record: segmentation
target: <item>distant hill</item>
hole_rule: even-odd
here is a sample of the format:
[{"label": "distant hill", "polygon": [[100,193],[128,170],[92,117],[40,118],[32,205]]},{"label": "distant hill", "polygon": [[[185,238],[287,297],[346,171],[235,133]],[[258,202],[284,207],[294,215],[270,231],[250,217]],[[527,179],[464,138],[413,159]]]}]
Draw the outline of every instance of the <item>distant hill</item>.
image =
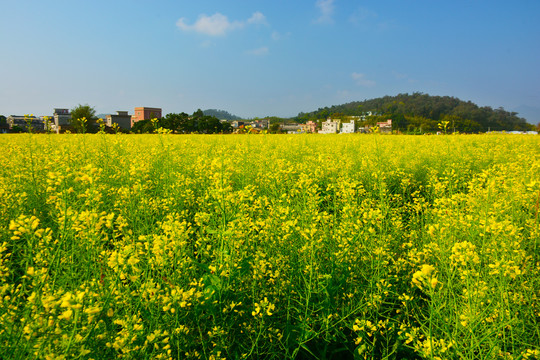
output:
[{"label": "distant hill", "polygon": [[221,120],[230,120],[228,121],[236,120],[240,120],[241,118],[228,112],[224,110],[210,109],[208,109],[203,111],[204,115],[211,116],[213,116]]},{"label": "distant hill", "polygon": [[96,117],[98,119],[106,119],[107,115],[111,115],[109,114],[105,114],[105,113],[103,114],[97,114]]},{"label": "distant hill", "polygon": [[325,119],[329,117],[336,118],[344,118],[348,116],[364,116],[363,121],[366,125],[389,119],[393,119],[393,128],[405,132],[431,132],[439,130],[439,124],[443,121],[448,121],[448,130],[471,133],[491,131],[510,131],[515,130],[522,131],[533,130],[534,126],[530,124],[515,112],[508,112],[501,107],[496,109],[489,107],[480,107],[470,101],[466,102],[454,97],[444,96],[433,96],[421,93],[406,94],[394,96],[387,96],[368,100],[351,102],[344,104],[321,108],[309,113],[300,113],[297,117],[297,121],[316,120]]}]

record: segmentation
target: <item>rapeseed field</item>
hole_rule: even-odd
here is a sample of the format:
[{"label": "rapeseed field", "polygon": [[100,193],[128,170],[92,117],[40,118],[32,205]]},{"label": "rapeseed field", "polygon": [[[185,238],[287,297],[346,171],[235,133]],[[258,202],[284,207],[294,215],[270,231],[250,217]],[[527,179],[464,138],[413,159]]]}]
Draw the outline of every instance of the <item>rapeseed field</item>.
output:
[{"label": "rapeseed field", "polygon": [[0,137],[0,359],[330,359],[540,359],[540,218],[540,138],[536,136],[490,135],[423,136],[347,135],[79,135],[13,134]]}]

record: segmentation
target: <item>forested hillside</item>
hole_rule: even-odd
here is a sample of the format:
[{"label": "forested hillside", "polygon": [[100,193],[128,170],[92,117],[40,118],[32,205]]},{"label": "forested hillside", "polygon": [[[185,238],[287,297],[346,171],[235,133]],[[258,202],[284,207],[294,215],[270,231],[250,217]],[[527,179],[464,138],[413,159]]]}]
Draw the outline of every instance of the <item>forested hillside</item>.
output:
[{"label": "forested hillside", "polygon": [[463,101],[455,97],[443,96],[432,96],[422,93],[400,94],[396,96],[387,96],[368,100],[352,102],[345,104],[322,108],[310,113],[299,113],[297,121],[317,120],[329,118],[344,118],[348,116],[365,116],[363,122],[367,125],[392,118],[394,129],[406,132],[427,132],[439,130],[438,124],[443,121],[448,121],[448,130],[471,133],[491,131],[516,130],[522,131],[533,130],[534,126],[528,123],[515,112],[508,112],[501,107],[496,109],[489,107],[480,107],[470,101]]},{"label": "forested hillside", "polygon": [[228,121],[236,120],[240,120],[241,118],[228,112],[228,111],[223,110],[211,109],[206,109],[208,110],[203,110],[204,115],[211,116],[213,116],[221,120],[230,120]]}]

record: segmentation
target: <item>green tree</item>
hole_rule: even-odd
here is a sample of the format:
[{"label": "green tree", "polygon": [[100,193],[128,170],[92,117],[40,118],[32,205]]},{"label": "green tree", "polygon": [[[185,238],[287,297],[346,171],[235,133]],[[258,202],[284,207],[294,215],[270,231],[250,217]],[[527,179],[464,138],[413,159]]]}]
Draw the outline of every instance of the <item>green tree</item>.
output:
[{"label": "green tree", "polygon": [[224,122],[226,123],[221,123],[221,132],[226,133],[231,133],[233,130],[232,125],[228,122]]},{"label": "green tree", "polygon": [[71,110],[71,118],[70,122],[73,127],[77,132],[81,132],[83,133],[88,131],[93,132],[95,125],[97,119],[95,115],[96,113],[95,109],[87,104],[83,105],[79,104],[79,105]]},{"label": "green tree", "polygon": [[147,133],[153,133],[154,129],[152,122],[148,119],[146,120],[142,120],[135,122],[131,130],[132,133],[142,134]]},{"label": "green tree", "polygon": [[408,123],[405,117],[402,113],[395,113],[388,116],[388,119],[392,119],[392,126],[393,130],[404,131],[407,127]]},{"label": "green tree", "polygon": [[[208,134],[213,133],[225,133],[233,131],[231,125],[227,122],[221,122],[217,117],[206,115],[199,109],[192,114],[191,116],[186,113],[170,113],[159,120],[157,126],[173,131],[174,133],[187,134],[195,132]],[[143,122],[139,120],[132,129],[133,132],[147,132],[147,126],[142,124],[137,126],[136,125]]]},{"label": "green tree", "polygon": [[173,132],[180,133],[187,133],[191,132],[189,128],[188,130],[189,115],[183,112],[178,114],[176,113],[170,113],[161,119],[160,124],[161,127],[172,130]]},{"label": "green tree", "polygon": [[213,133],[228,132],[229,130],[227,126],[227,130],[225,126],[217,117],[213,116],[204,115],[204,113],[199,109],[193,113],[192,118],[194,123],[194,127],[193,131],[201,133],[209,134]]},{"label": "green tree", "polygon": [[199,109],[193,113],[192,118],[196,120],[197,120],[203,117],[204,115],[204,114],[201,109]]},{"label": "green tree", "polygon": [[275,134],[279,133],[281,132],[280,128],[280,124],[278,123],[274,123],[270,125],[269,132]]},{"label": "green tree", "polygon": [[5,116],[1,115],[0,116],[0,126],[5,125],[7,125],[7,120]]}]

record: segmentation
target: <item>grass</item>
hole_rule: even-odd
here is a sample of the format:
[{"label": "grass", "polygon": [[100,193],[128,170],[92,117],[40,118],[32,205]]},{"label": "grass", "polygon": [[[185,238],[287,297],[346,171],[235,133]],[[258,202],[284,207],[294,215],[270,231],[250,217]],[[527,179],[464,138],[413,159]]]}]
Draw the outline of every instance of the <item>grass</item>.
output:
[{"label": "grass", "polygon": [[540,281],[539,218],[540,182],[540,142],[536,136],[475,135],[459,136],[311,135],[91,135],[49,135],[23,134],[0,136],[3,152],[0,168],[0,359],[107,359],[112,357],[146,359],[328,358],[381,359],[532,359],[540,357],[539,304]]}]

